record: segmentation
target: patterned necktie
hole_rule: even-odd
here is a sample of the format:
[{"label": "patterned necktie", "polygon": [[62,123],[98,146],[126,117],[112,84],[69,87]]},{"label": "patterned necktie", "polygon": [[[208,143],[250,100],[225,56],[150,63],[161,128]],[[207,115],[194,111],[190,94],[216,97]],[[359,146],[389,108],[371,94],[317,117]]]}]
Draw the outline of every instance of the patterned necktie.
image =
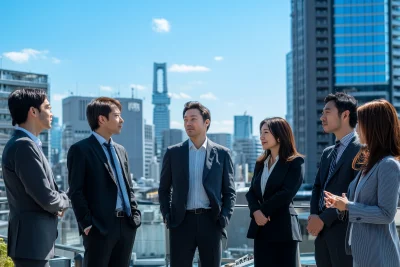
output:
[{"label": "patterned necktie", "polygon": [[324,193],[326,186],[330,180],[334,170],[335,170],[337,160],[338,150],[341,144],[339,139],[339,141],[336,141],[335,146],[331,154],[331,162],[330,164],[328,176],[324,184],[323,189],[321,192],[319,204],[319,208],[321,212],[322,211],[325,209],[325,201],[324,199],[325,195]]},{"label": "patterned necktie", "polygon": [[127,193],[126,186],[124,186],[124,181],[122,175],[119,174],[116,167],[116,161],[114,158],[114,154],[112,150],[112,146],[115,149],[112,145],[106,142],[105,141],[104,145],[107,149],[108,154],[109,154],[112,167],[113,167],[119,189],[122,195],[121,197],[124,211],[130,216],[131,212],[129,203],[129,199]]}]

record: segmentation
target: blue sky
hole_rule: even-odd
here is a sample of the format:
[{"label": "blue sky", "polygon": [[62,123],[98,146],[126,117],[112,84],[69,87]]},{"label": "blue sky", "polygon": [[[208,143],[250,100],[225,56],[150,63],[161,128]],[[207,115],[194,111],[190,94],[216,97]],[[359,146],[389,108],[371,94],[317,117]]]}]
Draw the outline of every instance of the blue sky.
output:
[{"label": "blue sky", "polygon": [[136,96],[144,100],[144,117],[147,122],[152,122],[152,106],[151,102],[153,71],[153,62],[166,62],[169,70],[167,74],[169,91],[171,96],[171,128],[182,128],[182,111],[184,103],[190,100],[199,100],[211,110],[212,118],[211,132],[233,132],[233,116],[246,112],[254,117],[254,134],[258,133],[258,124],[264,117],[277,116],[284,117],[286,112],[286,68],[285,55],[290,49],[290,1],[268,1],[264,0],[246,1],[174,1],[43,1],[0,1],[1,20],[0,49],[2,68],[43,73],[50,75],[51,91],[51,102],[55,116],[62,117],[61,99],[71,93],[86,96],[115,96],[119,92],[122,97],[131,97],[131,84],[137,87]]}]

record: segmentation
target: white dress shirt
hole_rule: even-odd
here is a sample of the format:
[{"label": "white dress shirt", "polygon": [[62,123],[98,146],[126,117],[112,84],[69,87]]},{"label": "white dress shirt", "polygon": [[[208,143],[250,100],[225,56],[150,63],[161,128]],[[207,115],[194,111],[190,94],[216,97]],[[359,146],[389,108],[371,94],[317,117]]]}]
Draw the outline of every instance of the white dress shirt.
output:
[{"label": "white dress shirt", "polygon": [[264,168],[262,173],[261,182],[261,190],[263,195],[264,195],[265,189],[268,179],[274,168],[279,159],[279,156],[277,156],[275,161],[269,169],[268,164],[269,160],[271,157],[271,155],[270,154],[264,162]]}]

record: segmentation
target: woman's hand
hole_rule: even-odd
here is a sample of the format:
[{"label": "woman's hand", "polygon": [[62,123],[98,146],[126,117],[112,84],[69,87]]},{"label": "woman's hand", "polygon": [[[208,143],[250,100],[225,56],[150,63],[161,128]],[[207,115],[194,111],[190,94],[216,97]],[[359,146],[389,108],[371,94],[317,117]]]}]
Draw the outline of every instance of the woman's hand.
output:
[{"label": "woman's hand", "polygon": [[348,200],[345,193],[342,194],[342,197],[338,196],[335,195],[327,191],[324,191],[325,196],[324,200],[325,199],[326,206],[327,208],[331,208],[333,207],[341,211],[343,211],[347,210]]},{"label": "woman's hand", "polygon": [[264,226],[269,220],[270,222],[270,217],[266,218],[264,214],[259,210],[258,210],[254,212],[253,215],[258,226]]}]

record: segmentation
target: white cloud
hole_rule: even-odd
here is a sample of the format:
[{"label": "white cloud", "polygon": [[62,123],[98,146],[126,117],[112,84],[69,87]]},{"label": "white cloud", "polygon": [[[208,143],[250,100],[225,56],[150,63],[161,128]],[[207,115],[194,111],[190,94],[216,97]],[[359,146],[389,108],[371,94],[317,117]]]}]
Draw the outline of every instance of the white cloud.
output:
[{"label": "white cloud", "polygon": [[224,120],[223,119],[222,124],[225,125],[233,126],[234,123],[233,120]]},{"label": "white cloud", "polygon": [[179,122],[175,121],[171,121],[170,123],[170,127],[173,128],[183,128],[183,124]]},{"label": "white cloud", "polygon": [[192,97],[186,94],[181,92],[182,93],[169,93],[169,95],[171,98],[178,99],[189,99]]},{"label": "white cloud", "polygon": [[140,91],[146,90],[146,86],[138,84],[130,84],[130,87]]},{"label": "white cloud", "polygon": [[215,56],[214,59],[216,61],[222,61],[224,58],[221,56]]},{"label": "white cloud", "polygon": [[160,18],[158,19],[153,19],[152,26],[153,31],[162,33],[163,32],[170,32],[171,27],[169,22],[165,19],[164,18]]},{"label": "white cloud", "polygon": [[212,93],[211,92],[204,94],[200,95],[200,98],[203,99],[213,100],[217,100],[217,97]]},{"label": "white cloud", "polygon": [[53,101],[61,101],[62,99],[67,97],[67,94],[52,94],[52,97]]},{"label": "white cloud", "polygon": [[170,72],[178,72],[182,73],[193,72],[206,72],[210,71],[210,69],[206,67],[202,66],[192,65],[188,65],[180,64],[182,65],[177,64],[173,64],[169,69]]},{"label": "white cloud", "polygon": [[104,91],[109,92],[113,91],[113,88],[110,86],[99,85],[101,86],[99,87],[101,91]]},{"label": "white cloud", "polygon": [[55,57],[52,57],[52,62],[55,64],[57,64],[61,63],[61,60]]},{"label": "white cloud", "polygon": [[23,63],[27,62],[32,58],[36,58],[34,59],[41,58],[45,59],[48,52],[47,50],[39,51],[34,49],[28,48],[21,50],[21,52],[7,52],[3,53],[3,56],[9,59],[14,62],[19,63]]}]

